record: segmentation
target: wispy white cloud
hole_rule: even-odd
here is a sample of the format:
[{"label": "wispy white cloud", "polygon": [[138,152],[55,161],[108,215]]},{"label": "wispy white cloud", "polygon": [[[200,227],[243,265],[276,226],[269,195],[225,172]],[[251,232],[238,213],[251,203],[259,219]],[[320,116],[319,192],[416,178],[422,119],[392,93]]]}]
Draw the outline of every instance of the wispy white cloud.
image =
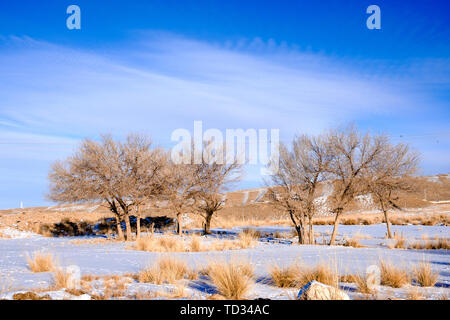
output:
[{"label": "wispy white cloud", "polygon": [[[281,139],[290,139],[293,134],[299,132],[317,133],[327,127],[345,122],[372,119],[374,127],[382,124],[376,120],[378,116],[388,117],[397,122],[406,114],[411,117],[422,112],[426,106],[430,108],[448,107],[448,101],[434,97],[423,83],[448,87],[449,81],[448,74],[438,70],[448,70],[450,61],[442,60],[394,64],[384,61],[353,60],[300,51],[284,44],[277,44],[272,40],[265,43],[259,40],[210,44],[169,34],[143,33],[138,39],[106,48],[88,49],[76,49],[25,38],[11,38],[3,41],[0,48],[0,141],[11,143],[1,145],[2,166],[19,169],[6,161],[19,157],[31,161],[39,160],[46,164],[69,153],[78,140],[84,137],[97,137],[99,133],[110,132],[120,137],[131,131],[146,132],[163,145],[170,145],[170,133],[177,128],[192,128],[193,120],[203,120],[205,128],[280,128]],[[34,144],[12,144],[17,140]]]},{"label": "wispy white cloud", "polygon": [[[21,41],[17,49],[1,55],[0,70],[2,74],[0,91],[1,105],[0,117],[6,117],[32,129],[60,135],[92,135],[109,130],[121,134],[133,129],[160,132],[169,137],[168,132],[195,119],[204,120],[210,127],[271,127],[282,128],[289,134],[294,130],[318,130],[332,123],[350,120],[369,114],[400,112],[421,107],[415,103],[414,94],[407,94],[407,85],[398,86],[388,75],[380,75],[370,79],[366,72],[338,66],[336,61],[296,52],[295,63],[283,63],[283,50],[273,53],[274,58],[270,60],[270,54],[255,55],[247,51],[240,51],[180,38],[153,37],[127,49],[118,49],[105,55],[28,40]],[[284,53],[292,62],[294,53],[289,52]]]}]

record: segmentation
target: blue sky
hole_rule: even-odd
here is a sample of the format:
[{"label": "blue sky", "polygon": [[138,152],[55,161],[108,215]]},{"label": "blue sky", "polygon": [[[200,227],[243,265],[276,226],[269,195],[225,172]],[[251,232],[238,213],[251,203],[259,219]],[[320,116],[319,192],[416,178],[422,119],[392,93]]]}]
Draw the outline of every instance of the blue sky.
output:
[{"label": "blue sky", "polygon": [[[55,160],[65,158],[83,137],[98,138],[99,134],[111,132],[118,139],[130,132],[145,132],[158,143],[169,148],[171,132],[179,127],[192,130],[193,120],[202,120],[205,128],[279,129],[282,141],[289,141],[295,133],[318,133],[329,127],[354,122],[363,129],[390,134],[395,142],[407,142],[422,153],[422,174],[450,173],[450,25],[448,1],[134,1],[26,1],[0,2],[0,208],[18,207],[23,200],[25,206],[45,205],[48,167]],[[66,25],[66,7],[76,3],[81,9],[81,30],[67,30]],[[381,30],[368,30],[366,9],[371,3],[381,7]],[[240,187],[257,187],[262,184],[257,168],[250,168]]]}]

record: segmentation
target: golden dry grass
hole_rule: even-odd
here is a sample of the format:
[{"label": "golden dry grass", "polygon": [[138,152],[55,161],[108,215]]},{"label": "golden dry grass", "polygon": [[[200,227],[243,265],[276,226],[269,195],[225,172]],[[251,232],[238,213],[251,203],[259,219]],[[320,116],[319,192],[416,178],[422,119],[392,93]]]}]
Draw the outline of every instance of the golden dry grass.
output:
[{"label": "golden dry grass", "polygon": [[426,298],[418,289],[417,287],[410,287],[412,288],[408,288],[408,289],[406,292],[406,300],[425,300]]},{"label": "golden dry grass", "polygon": [[250,248],[255,246],[256,242],[255,240],[259,238],[258,233],[254,232],[243,232],[239,234],[238,238],[237,242],[238,241],[241,248]]},{"label": "golden dry grass", "polygon": [[53,276],[53,285],[55,289],[67,288],[69,279],[70,278],[70,274],[66,272],[63,268],[59,267],[57,267],[54,269]]},{"label": "golden dry grass", "polygon": [[302,268],[301,272],[301,276],[299,280],[299,286],[303,286],[310,282],[314,280],[330,286],[337,287],[339,282],[340,277],[337,271],[337,269],[334,263],[325,264],[327,263],[322,263],[312,267],[308,267]]},{"label": "golden dry grass", "polygon": [[356,274],[351,276],[351,282],[355,283],[355,284],[357,287],[358,291],[364,294],[373,294],[374,292],[367,284],[367,277],[365,276]]},{"label": "golden dry grass", "polygon": [[159,252],[187,252],[186,243],[181,238],[172,236],[162,237],[154,237],[144,237],[137,239],[132,247],[136,250],[142,251]]},{"label": "golden dry grass", "polygon": [[6,293],[11,289],[12,285],[11,286],[12,282],[13,281],[9,278],[5,277],[0,277],[0,296],[4,295]]},{"label": "golden dry grass", "polygon": [[341,278],[334,263],[330,262],[330,264],[322,263],[312,267],[302,265],[302,264],[295,263],[291,265],[283,267],[279,267],[278,265],[274,265],[269,269],[269,273],[272,280],[272,283],[278,287],[285,288],[294,287],[299,288],[314,280],[330,286],[337,287]]},{"label": "golden dry grass", "polygon": [[281,267],[275,264],[270,267],[269,272],[272,281],[275,286],[282,288],[287,288],[298,287],[298,282],[301,277],[300,266],[296,264],[287,266],[285,267]]},{"label": "golden dry grass", "polygon": [[343,245],[349,247],[360,248],[365,246],[361,245],[357,237],[355,236],[354,236],[350,238],[346,237],[344,237],[344,241]]},{"label": "golden dry grass", "polygon": [[393,239],[394,241],[388,244],[388,248],[392,249],[396,248],[397,249],[406,249],[407,247],[407,243],[403,233],[394,233]]},{"label": "golden dry grass", "polygon": [[134,250],[154,252],[197,252],[214,251],[233,250],[250,248],[256,246],[256,241],[254,240],[254,236],[248,233],[240,233],[238,238],[233,240],[227,239],[222,239],[206,241],[202,237],[195,235],[185,238],[174,236],[169,236],[155,237],[151,236],[138,239],[131,245],[127,247]]},{"label": "golden dry grass", "polygon": [[391,262],[387,262],[383,260],[380,260],[381,284],[387,286],[395,288],[400,288],[409,283],[410,283],[410,278],[407,271],[403,269],[394,266]]},{"label": "golden dry grass", "polygon": [[31,256],[27,254],[27,260],[29,268],[33,273],[48,272],[54,270],[56,262],[52,254],[51,253],[47,253],[40,251],[35,251],[32,256]]},{"label": "golden dry grass", "polygon": [[436,284],[439,274],[439,273],[433,271],[431,267],[431,263],[423,261],[418,266],[414,267],[413,272],[413,278],[420,286],[425,287],[432,287]]},{"label": "golden dry grass", "polygon": [[205,250],[202,239],[199,236],[195,235],[191,237],[190,244],[190,251],[193,252],[200,252]]},{"label": "golden dry grass", "polygon": [[189,277],[193,278],[190,270],[187,266],[185,262],[181,260],[174,257],[166,256],[160,258],[155,264],[141,271],[138,275],[138,282],[146,282],[158,284],[169,283],[176,283],[177,281],[189,276]]},{"label": "golden dry grass", "polygon": [[424,250],[435,250],[442,249],[449,250],[450,248],[450,241],[446,238],[436,238],[432,239],[425,239],[421,241],[410,242],[409,246],[411,249]]},{"label": "golden dry grass", "polygon": [[253,270],[252,266],[247,263],[229,261],[231,262],[212,262],[208,264],[207,269],[208,275],[220,294],[222,296],[227,299],[238,300],[243,299],[250,290],[254,282],[252,278]]}]

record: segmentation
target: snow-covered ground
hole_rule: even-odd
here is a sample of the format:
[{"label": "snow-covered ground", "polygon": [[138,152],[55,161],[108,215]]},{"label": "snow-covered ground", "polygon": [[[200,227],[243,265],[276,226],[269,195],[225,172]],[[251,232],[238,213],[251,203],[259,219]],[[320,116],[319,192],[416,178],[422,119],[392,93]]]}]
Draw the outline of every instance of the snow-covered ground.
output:
[{"label": "snow-covered ground", "polygon": [[[199,269],[210,261],[224,259],[237,259],[249,261],[255,268],[257,282],[248,298],[290,299],[295,295],[295,289],[288,290],[277,288],[267,283],[269,267],[274,264],[282,266],[298,262],[311,266],[321,263],[333,262],[337,267],[340,274],[364,273],[368,265],[377,265],[380,258],[390,261],[395,265],[411,269],[424,260],[431,264],[432,269],[439,272],[439,278],[436,287],[428,289],[429,296],[440,295],[444,292],[448,296],[450,289],[450,252],[446,250],[418,250],[390,249],[386,247],[385,232],[385,224],[364,226],[339,226],[339,236],[361,234],[370,239],[361,239],[360,243],[369,247],[357,248],[338,246],[300,245],[284,240],[280,242],[261,240],[255,248],[239,250],[181,253],[169,253],[186,261],[190,267]],[[62,266],[75,265],[80,267],[82,274],[106,275],[136,273],[158,259],[163,253],[144,252],[127,249],[125,243],[111,242],[92,244],[76,244],[71,240],[84,238],[48,238],[35,235],[9,239],[0,239],[0,294],[1,292],[1,280],[9,282],[7,292],[48,287],[52,282],[52,273],[33,273],[28,270],[27,255],[39,250],[54,253]],[[404,235],[408,239],[421,239],[423,234],[433,237],[449,237],[449,228],[444,226],[393,226],[393,230]],[[214,289],[204,278],[188,282],[187,289],[191,295],[203,297],[208,293],[214,293]],[[259,231],[271,233],[280,232],[288,232],[291,228],[275,227],[258,227]],[[331,232],[331,226],[315,226],[315,232],[325,236]],[[155,285],[135,283],[128,288],[132,291],[141,288],[150,288]],[[407,289],[381,289],[395,295],[405,293]],[[350,284],[343,284],[343,289],[354,295],[354,287]],[[241,228],[236,228],[227,232],[239,232]]]}]

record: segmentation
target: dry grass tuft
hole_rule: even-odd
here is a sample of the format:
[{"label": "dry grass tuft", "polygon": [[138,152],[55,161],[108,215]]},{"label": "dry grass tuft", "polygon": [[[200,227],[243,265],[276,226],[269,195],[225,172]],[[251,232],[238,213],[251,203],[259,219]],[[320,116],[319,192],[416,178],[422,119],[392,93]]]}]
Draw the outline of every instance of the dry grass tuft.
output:
[{"label": "dry grass tuft", "polygon": [[[253,232],[243,232],[239,234],[238,238],[238,242],[240,246],[242,249],[247,248],[251,248],[255,246],[256,242],[255,240],[258,239],[257,233]],[[249,230],[251,229],[246,229]]]},{"label": "dry grass tuft", "polygon": [[431,264],[427,262],[421,262],[420,264],[413,269],[413,277],[415,281],[423,287],[432,287],[436,284],[439,274],[440,273],[434,272],[433,272],[431,268]]},{"label": "dry grass tuft", "polygon": [[359,291],[364,294],[373,294],[374,292],[375,291],[368,287],[367,278],[366,276],[358,275],[352,275],[351,278],[351,282],[355,283]]},{"label": "dry grass tuft", "polygon": [[395,242],[388,244],[388,247],[391,249],[395,248],[398,249],[406,249],[407,247],[407,243],[405,238],[402,233],[400,234],[394,233],[394,240]]},{"label": "dry grass tuft", "polygon": [[306,267],[295,263],[295,264],[281,268],[276,265],[272,266],[269,271],[272,281],[277,287],[286,288],[299,288],[314,280],[330,286],[337,287],[341,278],[338,273],[336,268],[334,268],[332,264],[327,264],[323,263],[313,267]]},{"label": "dry grass tuft", "polygon": [[409,283],[410,279],[407,271],[396,267],[391,263],[380,260],[381,284],[395,288],[400,288]]},{"label": "dry grass tuft", "polygon": [[269,273],[273,283],[278,287],[283,288],[287,288],[298,287],[298,281],[301,277],[300,267],[295,264],[282,268],[277,265],[271,266]]},{"label": "dry grass tuft", "polygon": [[193,252],[200,252],[205,250],[205,248],[200,237],[196,235],[195,235],[191,237],[190,246],[190,251]]},{"label": "dry grass tuft", "polygon": [[416,288],[412,287],[408,289],[406,293],[406,300],[424,300],[425,298],[419,291],[417,287]]},{"label": "dry grass tuft", "polygon": [[344,246],[358,248],[362,247],[364,246],[360,244],[358,238],[355,236],[351,237],[353,238],[344,237]]},{"label": "dry grass tuft", "polygon": [[444,249],[449,250],[450,248],[450,243],[448,239],[446,238],[436,238],[434,239],[423,239],[423,241],[417,241],[410,244],[410,248],[420,250],[420,249],[433,250]]},{"label": "dry grass tuft", "polygon": [[54,270],[55,266],[55,261],[53,255],[50,253],[46,253],[39,251],[35,251],[31,257],[27,254],[27,260],[30,270],[35,273],[44,272],[48,272]]},{"label": "dry grass tuft", "polygon": [[54,289],[58,289],[67,288],[69,279],[70,278],[70,274],[66,272],[63,268],[59,267],[57,267],[53,273],[53,283]]},{"label": "dry grass tuft", "polygon": [[257,239],[261,238],[263,236],[261,232],[251,228],[246,228],[242,230],[241,234],[246,234],[250,236],[251,237],[256,240]]},{"label": "dry grass tuft", "polygon": [[142,251],[159,252],[185,252],[186,250],[185,242],[181,238],[175,237],[155,237],[149,236],[151,237],[144,237],[137,239],[133,247],[134,249]]},{"label": "dry grass tuft", "polygon": [[9,278],[4,277],[0,277],[0,296],[2,296],[8,292],[10,290],[12,286],[11,287],[12,280]]},{"label": "dry grass tuft", "polygon": [[301,276],[299,280],[299,286],[303,286],[310,282],[314,280],[330,286],[337,287],[339,282],[340,277],[337,271],[338,270],[331,265],[333,264],[327,264],[323,263],[314,267],[304,268],[301,272]]},{"label": "dry grass tuft", "polygon": [[141,271],[138,275],[138,281],[140,282],[160,284],[167,283],[175,283],[180,280],[186,277],[192,277],[192,273],[187,266],[185,262],[173,257],[167,256],[159,259],[154,265],[147,268]]},{"label": "dry grass tuft", "polygon": [[251,288],[253,284],[253,280],[249,273],[253,274],[253,267],[249,264],[233,262],[213,262],[208,265],[207,270],[209,276],[220,294],[227,299],[238,300],[244,298]]},{"label": "dry grass tuft", "polygon": [[17,293],[13,295],[13,300],[52,300],[50,296],[48,295],[41,296],[33,292],[26,292],[24,293]]},{"label": "dry grass tuft", "polygon": [[188,239],[184,239],[176,236],[154,237],[153,236],[137,239],[135,243],[129,247],[130,249],[153,252],[193,252],[216,251],[243,249],[255,246],[254,236],[249,233],[241,233],[238,239],[234,240],[226,240],[205,241],[200,237],[196,235],[193,236]]}]

